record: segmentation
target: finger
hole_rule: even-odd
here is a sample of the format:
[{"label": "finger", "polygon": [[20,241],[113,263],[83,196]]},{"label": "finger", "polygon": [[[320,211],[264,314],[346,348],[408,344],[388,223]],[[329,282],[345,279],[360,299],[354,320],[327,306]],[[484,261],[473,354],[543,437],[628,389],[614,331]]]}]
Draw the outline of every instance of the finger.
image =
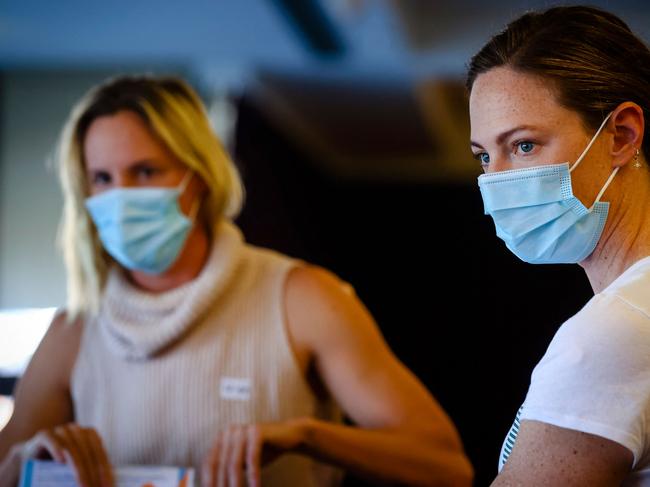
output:
[{"label": "finger", "polygon": [[65,463],[64,447],[55,435],[50,431],[41,431],[25,444],[21,454],[21,459],[24,460],[31,458],[37,458],[45,452],[57,462],[61,463]]},{"label": "finger", "polygon": [[216,474],[218,467],[218,461],[221,453],[222,443],[222,434],[220,433],[217,437],[211,450],[204,461],[202,468],[202,487],[216,487],[216,482],[217,478]]},{"label": "finger", "polygon": [[249,425],[246,434],[247,435],[246,464],[248,487],[261,487],[261,462],[262,442],[260,428],[256,425]]},{"label": "finger", "polygon": [[112,467],[102,440],[101,438],[95,429],[90,428],[87,430],[89,439],[92,446],[91,451],[94,463],[99,466],[101,481],[101,485],[104,487],[115,487],[115,482]]},{"label": "finger", "polygon": [[227,428],[224,433],[222,437],[221,449],[220,451],[218,468],[217,469],[217,487],[227,487],[227,463],[230,445],[231,429]]},{"label": "finger", "polygon": [[79,447],[75,442],[75,438],[66,426],[59,426],[54,430],[54,434],[59,440],[63,444],[64,450],[65,463],[69,464],[72,467],[77,483],[82,486],[88,486],[92,485],[90,475],[86,466],[84,458],[81,453]]},{"label": "finger", "polygon": [[73,456],[70,450],[66,449],[64,452],[65,462],[68,465],[72,468],[76,484],[81,487],[90,487],[91,485],[88,479],[86,472],[80,469],[77,465],[77,460]]},{"label": "finger", "polygon": [[246,436],[243,432],[243,427],[236,427],[231,434],[231,442],[229,450],[228,467],[229,487],[243,487],[243,478],[242,471],[244,464],[244,460]]},{"label": "finger", "polygon": [[83,428],[76,424],[69,424],[66,428],[73,439],[78,448],[79,454],[83,462],[92,486],[101,487],[101,476],[99,463],[94,460],[94,445],[89,434],[90,428]]}]

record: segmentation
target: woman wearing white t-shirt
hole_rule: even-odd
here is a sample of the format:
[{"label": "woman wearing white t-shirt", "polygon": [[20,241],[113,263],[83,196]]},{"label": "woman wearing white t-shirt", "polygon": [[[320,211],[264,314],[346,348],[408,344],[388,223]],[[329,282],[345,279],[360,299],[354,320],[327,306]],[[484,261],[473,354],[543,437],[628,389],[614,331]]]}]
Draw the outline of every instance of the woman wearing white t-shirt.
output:
[{"label": "woman wearing white t-shirt", "polygon": [[[274,252],[247,244],[233,221],[244,199],[239,174],[211,130],[202,101],[184,81],[175,78],[121,77],[94,88],[75,106],[61,136],[59,166],[64,196],[62,239],[68,275],[68,307],[56,317],[17,386],[15,414],[0,434],[0,486],[14,486],[22,459],[43,455],[72,465],[81,486],[111,486],[111,464],[164,464],[194,466],[203,486],[335,486],[342,468],[377,481],[414,485],[470,485],[472,471],[452,422],[415,376],[391,353],[371,316],[349,286],[327,271]],[[340,408],[356,425],[342,424]]]},{"label": "woman wearing white t-shirt", "polygon": [[[486,214],[493,218],[497,234],[515,255],[529,263],[579,263],[585,270],[595,294],[581,311],[562,325],[532,375],[529,391],[503,446],[499,464],[499,474],[493,485],[564,486],[650,485],[650,197],[650,174],[647,163],[650,152],[650,137],[644,137],[646,118],[650,113],[650,52],[619,18],[598,9],[577,6],[554,8],[520,17],[487,43],[471,60],[467,83],[470,94],[471,146],[485,173],[478,178]],[[550,306],[560,296],[531,296],[531,305]],[[498,278],[486,285],[498,286]]]}]

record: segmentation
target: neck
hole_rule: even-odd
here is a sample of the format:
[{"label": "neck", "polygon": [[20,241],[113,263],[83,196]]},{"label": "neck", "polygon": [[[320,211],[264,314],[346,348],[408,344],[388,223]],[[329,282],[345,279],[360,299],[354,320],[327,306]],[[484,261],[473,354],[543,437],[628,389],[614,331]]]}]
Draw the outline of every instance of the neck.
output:
[{"label": "neck", "polygon": [[584,268],[594,292],[598,293],[602,291],[634,263],[643,258],[650,255],[650,227],[647,223],[647,213],[650,203],[650,173],[645,163],[643,168],[623,167],[612,184],[622,189],[614,192],[618,197],[610,203],[610,212],[605,229],[594,252],[579,264]]},{"label": "neck", "polygon": [[196,278],[202,270],[209,255],[209,244],[210,240],[207,229],[202,225],[193,225],[183,248],[177,259],[168,270],[160,274],[149,274],[139,271],[128,271],[128,276],[132,283],[143,290],[154,293],[158,293],[171,290],[184,284]]}]

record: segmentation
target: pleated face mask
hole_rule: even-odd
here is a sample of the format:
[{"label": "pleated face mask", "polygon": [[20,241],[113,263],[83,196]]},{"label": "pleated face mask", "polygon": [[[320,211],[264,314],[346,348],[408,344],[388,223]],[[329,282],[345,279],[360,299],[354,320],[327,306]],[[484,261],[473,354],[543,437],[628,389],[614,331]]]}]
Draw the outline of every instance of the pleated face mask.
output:
[{"label": "pleated face mask", "polygon": [[101,242],[108,253],[124,267],[131,270],[137,270],[156,275],[167,270],[177,258],[185,243],[197,209],[195,204],[189,218],[182,213],[179,207],[179,197],[185,190],[193,173],[188,172],[178,188],[149,187],[133,188],[115,188],[86,199],[86,206],[97,229]]},{"label": "pleated face mask", "polygon": [[570,167],[568,162],[479,175],[478,182],[484,204],[485,213],[493,218],[498,236],[515,255],[525,262],[537,264],[550,263],[577,263],[588,257],[594,250],[603,231],[610,203],[599,201],[619,169],[614,169],[590,208],[586,208],[572,193],[571,173],[583,159],[609,119],[611,112],[605,119],[577,161]]}]

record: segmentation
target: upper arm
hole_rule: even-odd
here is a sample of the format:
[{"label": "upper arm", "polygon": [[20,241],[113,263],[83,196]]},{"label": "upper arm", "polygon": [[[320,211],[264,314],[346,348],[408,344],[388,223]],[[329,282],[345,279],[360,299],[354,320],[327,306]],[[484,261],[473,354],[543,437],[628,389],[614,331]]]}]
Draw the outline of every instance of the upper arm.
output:
[{"label": "upper arm", "polygon": [[648,373],[648,353],[650,349],[650,335],[647,318],[615,297],[598,295],[576,315],[560,327],[542,359],[534,369],[521,413],[523,420],[513,449],[501,476],[517,480],[534,476],[540,479],[538,485],[554,484],[552,476],[557,475],[563,480],[554,485],[619,485],[619,479],[629,473],[634,457],[639,459],[646,453],[647,413],[650,402],[650,377]]},{"label": "upper arm", "polygon": [[537,421],[523,420],[521,425],[514,448],[501,472],[492,485],[498,487],[525,485],[530,487],[551,485],[596,487],[619,486],[625,477],[629,474],[633,459],[632,452],[620,444],[599,436],[568,429]]},{"label": "upper arm", "polygon": [[73,413],[69,387],[71,370],[75,360],[80,338],[82,325],[78,322],[68,323],[63,312],[55,317],[33,356],[24,374],[18,382],[15,392],[15,405],[12,417],[0,434],[0,460],[14,444],[27,440],[39,430],[65,423],[73,420]]},{"label": "upper arm", "polygon": [[438,432],[443,428],[453,432],[453,427],[443,411],[419,380],[401,363],[388,347],[371,315],[347,285],[325,270],[313,267],[299,267],[292,271],[287,281],[286,303],[288,327],[293,339],[308,346],[312,352],[318,374],[330,392],[354,422],[365,427],[383,428],[412,426],[416,430],[423,431],[434,422]]}]

